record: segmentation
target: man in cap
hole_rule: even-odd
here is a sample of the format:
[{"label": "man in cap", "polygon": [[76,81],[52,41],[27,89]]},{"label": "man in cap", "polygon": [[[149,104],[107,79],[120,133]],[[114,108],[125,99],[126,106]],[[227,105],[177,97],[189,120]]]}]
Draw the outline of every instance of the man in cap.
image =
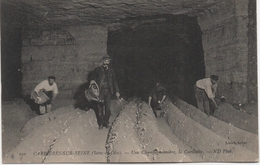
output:
[{"label": "man in cap", "polygon": [[[32,93],[31,97],[34,98],[36,103],[39,104],[40,104],[39,109],[40,109],[40,113],[43,114],[51,111],[51,104],[52,102],[56,97],[58,93],[58,88],[56,82],[55,84],[56,77],[54,76],[49,76],[48,79],[43,81],[37,85]],[[45,100],[47,101],[42,101]]]},{"label": "man in cap", "polygon": [[99,112],[97,116],[98,126],[99,124],[99,129],[103,129],[103,127],[109,128],[110,127],[109,123],[109,119],[111,114],[110,108],[111,104],[111,98],[115,93],[118,99],[120,96],[118,85],[116,79],[114,70],[109,66],[111,59],[108,55],[107,55],[102,58],[102,66],[95,68],[90,78],[90,80],[94,80],[98,85],[99,89],[99,98],[105,109],[105,114],[103,111],[103,106],[99,107]]},{"label": "man in cap", "polygon": [[148,104],[153,110],[155,114],[157,114],[156,111],[158,107],[160,110],[160,107],[165,100],[166,98],[166,90],[160,82],[158,81],[155,86],[150,93],[148,99]]},{"label": "man in cap", "polygon": [[194,84],[195,95],[197,102],[198,108],[204,112],[209,116],[211,114],[210,107],[210,102],[211,100],[217,110],[218,106],[215,100],[217,88],[217,82],[219,77],[216,75],[210,75],[210,78],[205,78],[197,81],[195,85]]}]

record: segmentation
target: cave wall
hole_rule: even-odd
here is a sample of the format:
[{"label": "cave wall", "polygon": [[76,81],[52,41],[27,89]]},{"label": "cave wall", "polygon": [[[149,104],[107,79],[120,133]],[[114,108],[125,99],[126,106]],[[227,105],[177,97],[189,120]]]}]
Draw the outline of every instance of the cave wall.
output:
[{"label": "cave wall", "polygon": [[[12,100],[15,98],[21,97],[21,74],[20,70],[21,64],[20,57],[21,59],[21,27],[18,21],[21,17],[18,12],[16,8],[15,8],[11,5],[5,3],[1,3],[1,70],[2,100]],[[9,12],[12,11],[14,12]]]},{"label": "cave wall", "polygon": [[39,83],[50,75],[56,76],[56,80],[59,90],[58,98],[71,98],[77,88],[87,80],[87,76],[90,71],[101,64],[101,59],[104,54],[106,54],[107,36],[107,28],[99,26],[82,26],[78,27],[70,27],[61,29],[41,30],[24,30],[22,34],[22,75],[23,75],[22,82],[23,95],[29,94],[35,87]]},{"label": "cave wall", "polygon": [[[231,0],[229,1],[224,1],[216,6],[212,9],[207,10],[204,14],[199,15],[198,19],[198,23],[199,23],[203,32],[202,38],[202,42],[204,51],[204,57],[206,69],[206,76],[209,76],[211,74],[216,74],[220,76],[219,83],[219,93],[225,96],[227,101],[231,103],[248,103],[248,93],[249,87],[247,86],[248,78],[248,72],[249,74],[248,65],[248,60],[252,54],[248,54],[249,45],[248,44],[250,38],[248,38],[248,21],[249,23],[248,14],[248,0]],[[251,91],[256,91],[255,84],[250,84]],[[256,72],[254,72],[250,77],[256,76]],[[252,68],[251,70],[256,69]]]},{"label": "cave wall", "polygon": [[256,30],[257,32],[256,25],[256,0],[251,0],[249,1],[248,10],[248,16],[249,20],[248,31],[248,102],[251,103],[256,103],[258,99],[257,92],[257,39]]},{"label": "cave wall", "polygon": [[[219,85],[219,93],[226,96],[228,102],[233,103],[238,103],[257,102],[257,96],[256,45],[256,39],[255,0],[231,0],[218,3],[213,7],[205,8],[205,12],[200,13],[197,19],[202,32],[202,42],[204,53],[204,60],[201,65],[205,65],[206,76],[212,74],[216,74],[220,76]],[[57,29],[49,29],[45,30],[35,29],[22,30],[22,84],[23,95],[28,94],[41,81],[51,74],[57,76],[57,82],[60,92],[59,97],[71,97],[78,86],[86,81],[88,72],[101,63],[101,58],[107,51],[107,39],[108,31],[107,27],[97,26],[80,26],[78,27],[72,27]],[[131,60],[130,58],[125,60]]]}]

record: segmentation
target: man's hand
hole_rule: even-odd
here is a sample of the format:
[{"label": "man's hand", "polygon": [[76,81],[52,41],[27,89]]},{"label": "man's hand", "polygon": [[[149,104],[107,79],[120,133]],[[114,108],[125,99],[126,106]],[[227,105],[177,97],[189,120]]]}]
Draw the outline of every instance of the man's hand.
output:
[{"label": "man's hand", "polygon": [[215,101],[214,103],[215,105],[215,109],[218,109],[218,105]]},{"label": "man's hand", "polygon": [[215,106],[215,109],[218,109],[218,105],[215,100],[214,98],[210,99],[212,100]]},{"label": "man's hand", "polygon": [[118,92],[116,92],[116,97],[119,98],[120,97],[120,93]]}]

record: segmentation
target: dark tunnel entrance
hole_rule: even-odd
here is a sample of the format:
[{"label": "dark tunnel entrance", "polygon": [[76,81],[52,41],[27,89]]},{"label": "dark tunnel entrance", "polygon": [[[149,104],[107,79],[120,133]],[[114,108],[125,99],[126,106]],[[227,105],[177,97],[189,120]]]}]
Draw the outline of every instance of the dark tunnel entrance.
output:
[{"label": "dark tunnel entrance", "polygon": [[1,48],[1,70],[2,96],[2,100],[6,101],[13,100],[17,98],[22,98],[22,89],[21,84],[22,80],[21,67],[21,56],[22,40],[21,35],[22,33],[21,28],[19,28],[15,26],[18,18],[19,12],[16,10],[14,10],[12,5],[7,5],[9,4],[2,3],[2,13],[1,20],[2,18],[1,31],[2,37]]},{"label": "dark tunnel entrance", "polygon": [[[113,59],[112,64],[115,70],[121,92],[126,97],[130,97],[137,96],[146,99],[148,94],[158,80],[167,88],[168,92],[179,97],[190,104],[196,105],[193,86],[197,80],[205,76],[205,69],[202,42],[202,33],[195,17],[166,15],[168,16],[161,17],[166,19],[162,22],[156,22],[144,23],[138,26],[132,27],[131,26],[108,32],[108,40],[107,45],[108,53]],[[148,18],[140,18],[141,17],[135,19],[138,21]]]}]

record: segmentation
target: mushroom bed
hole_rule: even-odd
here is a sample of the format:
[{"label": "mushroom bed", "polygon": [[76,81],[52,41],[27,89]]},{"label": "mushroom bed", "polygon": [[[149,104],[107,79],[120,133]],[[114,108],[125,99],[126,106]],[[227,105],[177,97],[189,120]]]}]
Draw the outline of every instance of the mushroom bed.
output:
[{"label": "mushroom bed", "polygon": [[[56,163],[73,162],[77,163],[82,162],[86,163],[91,162],[246,162],[258,162],[258,146],[257,117],[249,115],[241,111],[237,110],[231,105],[227,103],[222,103],[216,111],[214,116],[209,117],[198,109],[187,103],[177,98],[166,101],[163,106],[163,115],[157,118],[147,103],[137,98],[126,101],[124,100],[112,100],[110,121],[112,125],[110,129],[99,130],[98,127],[95,114],[93,110],[86,110],[76,109],[72,106],[61,107],[51,112],[44,115],[34,116],[25,124],[20,124],[19,132],[15,132],[18,137],[22,137],[17,145],[7,150],[3,150],[3,163]],[[6,105],[2,107],[12,109],[15,105],[10,104]],[[5,119],[3,125],[9,128],[11,127]],[[20,104],[20,107],[29,108],[24,104]],[[24,111],[27,116],[32,112]],[[224,118],[222,113],[228,111]],[[13,123],[22,121],[14,120]],[[22,112],[19,108],[17,111]]]}]

